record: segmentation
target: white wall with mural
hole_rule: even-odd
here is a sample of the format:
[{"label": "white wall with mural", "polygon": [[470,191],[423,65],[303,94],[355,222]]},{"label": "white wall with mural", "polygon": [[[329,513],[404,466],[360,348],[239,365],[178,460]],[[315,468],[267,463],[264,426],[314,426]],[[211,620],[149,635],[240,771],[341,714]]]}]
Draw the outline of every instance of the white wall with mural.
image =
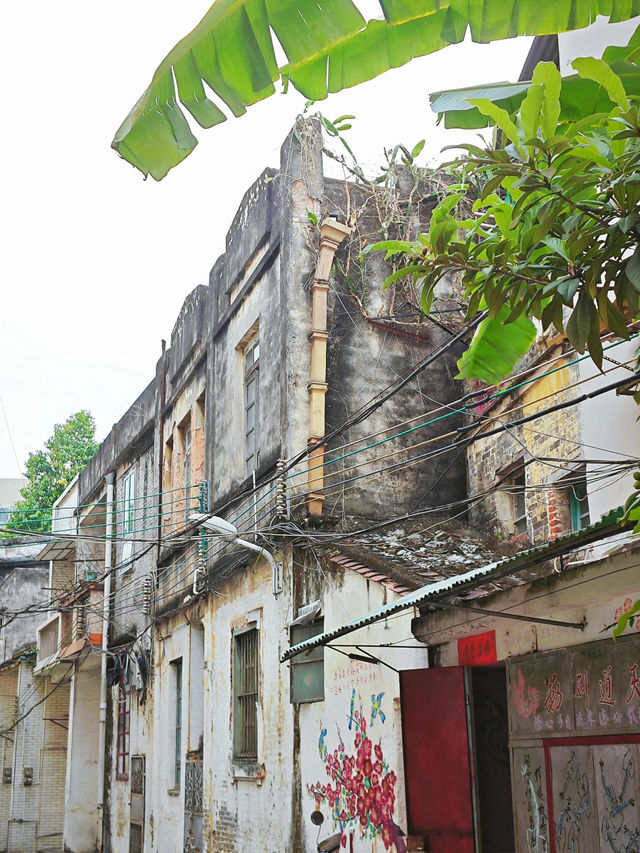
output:
[{"label": "white wall with mural", "polygon": [[[403,853],[407,849],[402,836],[407,832],[404,790],[403,752],[399,676],[395,670],[427,667],[427,650],[413,639],[410,626],[413,610],[345,636],[333,643],[340,651],[325,648],[325,701],[300,705],[300,763],[302,779],[302,818],[306,851],[315,851],[319,841],[340,833],[340,848],[355,852],[393,850]],[[374,610],[397,597],[381,584],[368,581],[357,573],[346,571],[341,589],[326,590],[323,603],[324,625],[326,631]],[[349,653],[364,657],[371,653],[389,665],[348,658]],[[350,613],[345,616],[345,603]]]}]

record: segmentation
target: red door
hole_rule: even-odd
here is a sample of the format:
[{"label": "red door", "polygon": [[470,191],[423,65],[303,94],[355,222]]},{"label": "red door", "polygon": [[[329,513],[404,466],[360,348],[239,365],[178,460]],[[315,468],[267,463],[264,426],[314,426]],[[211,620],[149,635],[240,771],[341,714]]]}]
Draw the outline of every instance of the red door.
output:
[{"label": "red door", "polygon": [[474,853],[473,813],[471,795],[471,778],[463,667],[440,668],[402,671],[400,677],[406,788],[409,834],[424,836],[428,853]]}]

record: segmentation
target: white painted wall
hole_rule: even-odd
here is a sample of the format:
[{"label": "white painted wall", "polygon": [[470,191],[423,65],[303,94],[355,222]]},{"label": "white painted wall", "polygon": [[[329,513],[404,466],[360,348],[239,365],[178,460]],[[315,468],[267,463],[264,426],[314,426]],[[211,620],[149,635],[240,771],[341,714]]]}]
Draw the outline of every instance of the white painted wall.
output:
[{"label": "white painted wall", "polygon": [[[399,675],[391,669],[382,665],[350,660],[339,652],[325,649],[325,701],[300,705],[300,730],[302,786],[302,811],[306,850],[315,852],[318,832],[309,817],[317,804],[311,789],[317,790],[317,785],[337,785],[326,772],[327,758],[320,755],[320,745],[327,748],[327,757],[333,757],[335,749],[341,766],[346,758],[358,758],[356,739],[363,717],[372,748],[381,748],[383,769],[374,770],[379,786],[391,770],[397,779],[391,787],[395,798],[391,819],[407,833]],[[345,570],[341,585],[325,585],[323,605],[325,631],[375,610],[397,597],[380,584],[369,581],[357,573]],[[403,642],[402,645],[418,645],[411,633],[412,610],[334,641],[336,646],[344,644],[343,652],[363,654],[352,646]],[[323,839],[339,831],[353,838],[353,848],[356,853],[385,850],[379,825],[373,839],[368,837],[370,829],[361,829],[357,812],[348,813],[348,800],[341,789],[339,803],[347,812],[347,820],[336,821],[326,796],[318,805],[325,818],[319,837]],[[415,649],[368,649],[397,670],[427,667],[427,649],[421,646]],[[372,809],[366,811],[377,820]],[[340,743],[346,748],[341,754]],[[373,765],[378,760],[374,752]]]},{"label": "white painted wall", "polygon": [[[638,422],[640,411],[632,397],[619,395],[612,391],[580,404],[582,451],[583,459],[616,460],[640,458],[640,426]],[[627,473],[615,479],[610,478],[601,482],[589,482],[588,490],[590,521],[595,522],[612,509],[624,504],[633,489],[633,469],[629,469]],[[630,370],[620,367],[602,375],[588,359],[580,362],[579,371],[580,379],[591,379],[577,390],[590,392],[631,375]],[[638,340],[631,340],[606,351],[611,357],[622,363],[629,362],[629,366],[633,369]],[[601,555],[617,546],[622,538],[628,538],[628,534],[623,534],[603,544],[594,546],[594,553]],[[596,477],[598,471],[603,471],[602,466],[586,464],[588,479]],[[605,361],[603,365],[605,370],[613,366]]]},{"label": "white painted wall", "polygon": [[98,742],[100,659],[99,655],[90,655],[77,666],[71,686],[70,700],[69,733],[67,748],[66,786],[64,828],[64,841],[66,848],[74,853],[91,853],[99,848],[101,817],[96,806],[99,795],[98,774]]}]

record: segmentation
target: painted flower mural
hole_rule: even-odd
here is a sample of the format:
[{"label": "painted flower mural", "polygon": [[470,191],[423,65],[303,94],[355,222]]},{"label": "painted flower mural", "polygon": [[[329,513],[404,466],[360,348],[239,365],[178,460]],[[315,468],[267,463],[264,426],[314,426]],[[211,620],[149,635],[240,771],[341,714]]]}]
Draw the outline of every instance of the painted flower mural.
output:
[{"label": "painted flower mural", "polygon": [[[353,734],[353,750],[349,751],[338,727],[337,730],[338,746],[331,752],[325,742],[328,730],[322,729],[318,744],[319,751],[328,779],[326,783],[319,781],[308,787],[308,793],[314,797],[318,807],[324,802],[330,810],[332,819],[342,833],[341,844],[346,847],[348,833],[358,831],[361,838],[373,839],[380,837],[386,850],[395,846],[398,853],[405,853],[406,848],[399,829],[393,819],[395,805],[397,776],[385,760],[380,740],[375,744],[367,729],[367,721],[361,707],[355,711],[355,690],[352,696],[349,719],[349,728]],[[383,723],[384,717],[380,707],[382,695],[372,698],[372,722],[377,717]]]}]

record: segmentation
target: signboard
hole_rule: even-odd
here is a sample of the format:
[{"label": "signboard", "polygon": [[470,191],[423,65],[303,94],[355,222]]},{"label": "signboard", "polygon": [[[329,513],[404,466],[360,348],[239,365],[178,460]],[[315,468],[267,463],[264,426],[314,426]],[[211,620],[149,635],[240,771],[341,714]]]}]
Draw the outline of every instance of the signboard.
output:
[{"label": "signboard", "polygon": [[540,737],[578,735],[597,735],[630,732],[637,733],[640,726],[640,637],[633,636],[615,641],[609,638],[603,641],[585,644],[568,650],[509,659],[509,702],[511,735]]},{"label": "signboard", "polygon": [[458,639],[458,662],[460,666],[474,666],[490,664],[497,662],[496,637],[495,629],[491,631]]}]

